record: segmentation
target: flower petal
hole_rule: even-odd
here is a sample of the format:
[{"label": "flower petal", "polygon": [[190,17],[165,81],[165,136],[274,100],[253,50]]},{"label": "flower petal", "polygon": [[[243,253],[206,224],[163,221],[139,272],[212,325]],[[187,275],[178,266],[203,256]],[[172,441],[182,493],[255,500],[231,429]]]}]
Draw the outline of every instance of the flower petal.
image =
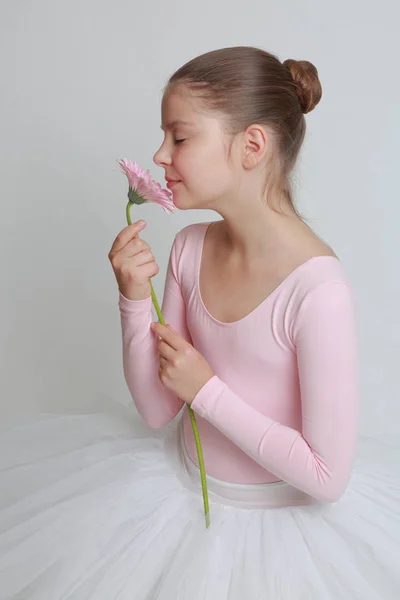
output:
[{"label": "flower petal", "polygon": [[136,162],[133,162],[128,159],[120,159],[118,163],[122,171],[124,172],[128,179],[130,189],[131,189],[146,202],[151,202],[159,204],[167,213],[171,213],[175,211],[176,207],[173,203],[171,192],[162,188],[160,184],[154,181],[151,177],[150,171],[142,169]]}]

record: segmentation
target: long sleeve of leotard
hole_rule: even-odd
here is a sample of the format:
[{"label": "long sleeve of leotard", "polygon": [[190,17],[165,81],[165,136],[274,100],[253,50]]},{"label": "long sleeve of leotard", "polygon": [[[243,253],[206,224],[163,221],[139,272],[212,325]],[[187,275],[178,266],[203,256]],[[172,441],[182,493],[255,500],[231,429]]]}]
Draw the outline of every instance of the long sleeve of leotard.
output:
[{"label": "long sleeve of leotard", "polygon": [[[185,403],[166,388],[161,381],[158,374],[159,364],[158,337],[150,328],[150,324],[154,321],[151,296],[145,299],[136,301],[128,299],[119,292],[119,304],[122,334],[123,369],[126,382],[138,412],[151,428],[160,428],[168,423],[176,416]],[[177,281],[176,266],[176,237],[170,253],[166,276],[163,299],[161,310],[166,323],[191,343],[190,333],[187,328],[185,306],[181,291]]]},{"label": "long sleeve of leotard", "polygon": [[352,470],[356,441],[358,406],[358,361],[356,323],[353,296],[350,287],[343,282],[327,281],[319,284],[307,294],[300,306],[291,328],[292,342],[296,348],[301,398],[302,427],[301,432],[271,419],[252,407],[230,389],[218,376],[214,375],[198,392],[191,405],[192,409],[211,423],[258,463],[281,479],[320,500],[334,501],[340,497],[347,486]]}]

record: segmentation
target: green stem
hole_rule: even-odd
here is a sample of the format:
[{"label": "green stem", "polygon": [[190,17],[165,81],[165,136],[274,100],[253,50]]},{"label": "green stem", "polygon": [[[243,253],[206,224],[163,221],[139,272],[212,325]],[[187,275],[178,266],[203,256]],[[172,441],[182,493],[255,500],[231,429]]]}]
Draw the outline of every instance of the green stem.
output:
[{"label": "green stem", "polygon": [[[202,490],[204,507],[206,524],[207,529],[210,525],[210,519],[208,495],[206,477],[203,454],[197,425],[194,412],[188,404],[187,404],[193,431],[197,452],[198,459],[200,470]],[[165,326],[165,321],[161,312],[153,286],[150,278],[149,280],[152,300],[160,323]],[[133,203],[128,202],[126,208],[126,216],[128,225],[132,225],[130,214],[130,209]]]}]

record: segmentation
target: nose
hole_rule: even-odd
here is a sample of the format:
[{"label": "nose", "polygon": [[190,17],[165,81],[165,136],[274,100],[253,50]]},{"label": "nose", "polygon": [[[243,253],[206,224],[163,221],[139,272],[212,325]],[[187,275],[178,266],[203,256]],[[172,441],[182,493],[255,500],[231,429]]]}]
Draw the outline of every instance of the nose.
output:
[{"label": "nose", "polygon": [[168,153],[164,147],[164,143],[162,145],[157,152],[153,155],[153,160],[156,165],[161,167],[166,165],[170,165],[171,163],[171,159]]}]

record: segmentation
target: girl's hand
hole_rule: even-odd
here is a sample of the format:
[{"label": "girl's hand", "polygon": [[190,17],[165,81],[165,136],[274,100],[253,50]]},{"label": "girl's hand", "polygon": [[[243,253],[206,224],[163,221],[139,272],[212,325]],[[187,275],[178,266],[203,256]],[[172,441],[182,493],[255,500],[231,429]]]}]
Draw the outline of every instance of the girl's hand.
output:
[{"label": "girl's hand", "polygon": [[204,385],[214,374],[210,366],[203,356],[188,342],[178,333],[172,329],[169,325],[165,326],[159,323],[151,323],[151,329],[162,338],[159,344],[160,363],[159,374],[160,380],[170,391],[174,392],[177,396],[190,405],[196,395]]},{"label": "girl's hand", "polygon": [[141,300],[150,297],[151,293],[151,289],[149,279],[158,273],[159,269],[148,243],[139,237],[139,232],[142,231],[146,224],[144,221],[138,221],[125,227],[117,236],[108,255],[110,261],[113,268],[120,292],[129,300]]}]

